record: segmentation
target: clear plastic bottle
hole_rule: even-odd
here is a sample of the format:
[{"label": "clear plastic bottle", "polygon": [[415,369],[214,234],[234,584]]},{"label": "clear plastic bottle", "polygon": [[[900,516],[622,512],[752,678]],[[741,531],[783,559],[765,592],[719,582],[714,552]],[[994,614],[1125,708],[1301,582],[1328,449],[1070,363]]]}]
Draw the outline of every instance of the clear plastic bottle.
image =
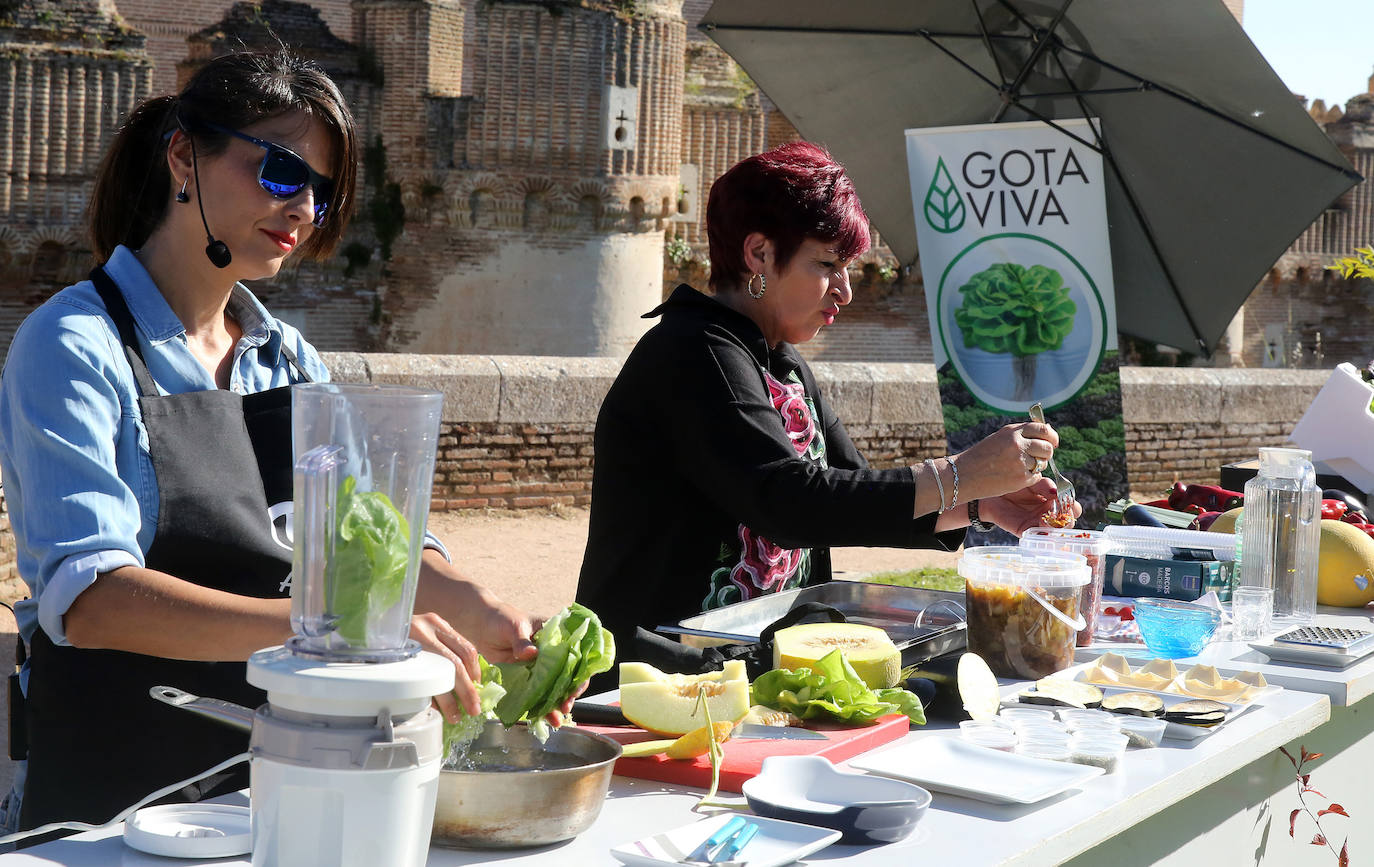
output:
[{"label": "clear plastic bottle", "polygon": [[1245,485],[1244,521],[1241,530],[1241,586],[1271,587],[1274,592],[1274,623],[1287,625],[1310,622],[1315,615],[1318,554],[1320,537],[1319,514],[1320,495],[1309,450],[1262,447],[1259,451],[1259,473]]}]

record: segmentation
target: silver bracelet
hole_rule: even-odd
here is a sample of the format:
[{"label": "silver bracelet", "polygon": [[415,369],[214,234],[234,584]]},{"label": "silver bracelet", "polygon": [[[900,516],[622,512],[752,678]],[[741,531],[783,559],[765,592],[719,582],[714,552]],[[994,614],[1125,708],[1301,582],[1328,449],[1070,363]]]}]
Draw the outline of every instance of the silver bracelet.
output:
[{"label": "silver bracelet", "polygon": [[939,493],[940,501],[939,513],[942,514],[947,510],[944,488],[933,459],[927,458],[923,462],[931,471],[935,479]]},{"label": "silver bracelet", "polygon": [[952,472],[953,478],[953,488],[951,501],[949,505],[949,511],[955,509],[958,503],[959,478],[956,464],[952,459],[947,457],[946,460]]}]

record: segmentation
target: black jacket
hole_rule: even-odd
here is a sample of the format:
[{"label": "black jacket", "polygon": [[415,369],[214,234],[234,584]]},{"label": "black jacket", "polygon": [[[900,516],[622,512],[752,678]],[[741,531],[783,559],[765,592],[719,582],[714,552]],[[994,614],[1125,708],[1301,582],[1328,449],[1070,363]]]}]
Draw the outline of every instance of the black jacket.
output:
[{"label": "black jacket", "polygon": [[[663,316],[632,351],[601,407],[597,423],[589,535],[576,600],[594,610],[614,633],[620,659],[635,659],[635,626],[649,629],[762,594],[831,580],[830,546],[958,547],[964,531],[934,534],[935,515],[912,519],[915,483],[909,468],[871,470],[822,396],[807,365],[790,344],[771,349],[753,321],[684,284],[646,317]],[[815,421],[808,436],[807,415]]]}]

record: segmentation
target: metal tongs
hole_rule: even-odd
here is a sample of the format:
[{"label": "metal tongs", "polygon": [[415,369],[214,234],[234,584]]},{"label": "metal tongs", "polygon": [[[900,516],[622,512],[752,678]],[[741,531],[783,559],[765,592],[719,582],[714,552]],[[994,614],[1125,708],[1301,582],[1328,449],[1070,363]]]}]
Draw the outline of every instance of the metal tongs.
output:
[{"label": "metal tongs", "polygon": [[752,840],[759,830],[759,826],[737,815],[723,825],[694,850],[682,859],[681,864],[722,864],[730,861]]}]

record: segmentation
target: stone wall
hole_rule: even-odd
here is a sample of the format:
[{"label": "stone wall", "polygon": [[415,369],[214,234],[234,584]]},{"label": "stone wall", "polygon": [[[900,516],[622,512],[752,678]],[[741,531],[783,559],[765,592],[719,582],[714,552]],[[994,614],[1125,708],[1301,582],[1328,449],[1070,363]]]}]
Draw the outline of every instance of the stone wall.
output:
[{"label": "stone wall", "polygon": [[[336,381],[408,385],[439,390],[445,399],[433,498],[434,510],[477,508],[518,509],[589,503],[593,458],[593,436],[597,411],[619,368],[619,360],[596,357],[478,356],[324,353]],[[1217,483],[1222,464],[1254,457],[1260,446],[1281,445],[1326,379],[1330,371],[1122,367],[1121,376],[1130,489],[1137,499],[1155,499],[1174,481]],[[944,434],[934,367],[929,364],[813,363],[817,378],[857,445],[878,468],[908,464],[944,453]],[[0,499],[0,597],[15,580],[14,545],[4,504]]]}]

